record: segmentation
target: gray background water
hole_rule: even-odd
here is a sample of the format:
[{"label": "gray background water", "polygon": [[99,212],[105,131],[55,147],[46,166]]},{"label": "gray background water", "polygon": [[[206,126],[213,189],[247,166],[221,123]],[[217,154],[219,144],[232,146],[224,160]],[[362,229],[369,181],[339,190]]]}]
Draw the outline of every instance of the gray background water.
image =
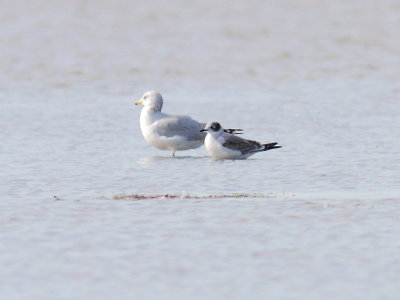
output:
[{"label": "gray background water", "polygon": [[[399,165],[400,99],[400,5],[398,1],[177,1],[122,1],[36,1],[4,2],[0,14],[0,266],[0,291],[3,299],[194,299],[397,299],[400,289]],[[179,153],[178,159],[147,145],[142,138],[139,127],[140,108],[132,105],[148,89],[156,89],[164,95],[164,111],[189,115],[201,121],[219,121],[226,127],[244,128],[246,137],[266,142],[278,141],[285,148],[259,154],[246,161],[212,162],[203,148]],[[265,195],[261,198],[113,200],[113,196],[136,194],[182,194],[195,196],[243,193]]]}]

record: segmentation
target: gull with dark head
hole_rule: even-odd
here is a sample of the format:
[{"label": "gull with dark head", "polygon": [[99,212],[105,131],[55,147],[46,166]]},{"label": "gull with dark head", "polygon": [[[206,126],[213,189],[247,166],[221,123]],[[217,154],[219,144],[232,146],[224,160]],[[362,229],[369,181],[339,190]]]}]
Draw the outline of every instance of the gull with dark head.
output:
[{"label": "gull with dark head", "polygon": [[277,146],[277,143],[272,143],[262,144],[256,141],[249,140],[225,133],[221,125],[217,122],[213,122],[207,124],[204,129],[200,130],[203,132],[207,132],[207,135],[205,139],[205,145],[206,149],[211,156],[216,160],[231,159],[231,160],[238,159],[245,159],[252,155],[256,153],[273,149],[281,148],[281,146]]},{"label": "gull with dark head", "polygon": [[[206,123],[201,123],[188,116],[177,116],[166,114],[161,111],[163,104],[163,99],[160,93],[153,91],[149,91],[144,94],[141,99],[135,102],[135,106],[141,104],[144,106],[140,115],[140,126],[144,139],[152,146],[161,150],[168,150],[173,152],[173,156],[175,156],[175,151],[187,150],[197,148],[203,145],[206,133],[201,131],[204,127]],[[227,132],[236,133],[241,129],[228,129]]]}]

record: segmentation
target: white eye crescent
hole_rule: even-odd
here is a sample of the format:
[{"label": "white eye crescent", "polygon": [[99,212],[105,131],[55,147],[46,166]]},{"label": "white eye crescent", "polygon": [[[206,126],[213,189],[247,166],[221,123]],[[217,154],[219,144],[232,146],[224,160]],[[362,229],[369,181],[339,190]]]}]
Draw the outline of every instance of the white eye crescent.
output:
[{"label": "white eye crescent", "polygon": [[215,131],[217,131],[221,128],[220,127],[219,123],[214,123],[211,125],[211,129]]}]

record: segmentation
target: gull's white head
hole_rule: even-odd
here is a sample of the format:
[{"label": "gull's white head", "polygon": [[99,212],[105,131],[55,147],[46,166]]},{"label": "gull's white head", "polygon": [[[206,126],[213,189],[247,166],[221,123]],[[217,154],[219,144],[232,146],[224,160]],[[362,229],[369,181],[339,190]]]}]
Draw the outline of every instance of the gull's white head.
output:
[{"label": "gull's white head", "polygon": [[163,99],[161,95],[161,94],[156,91],[149,91],[145,93],[144,94],[141,99],[135,102],[135,105],[143,104],[146,107],[150,109],[152,109],[156,111],[161,111],[161,109],[163,105]]},{"label": "gull's white head", "polygon": [[210,122],[206,124],[205,128],[200,131],[206,131],[211,134],[219,132],[223,132],[223,130],[221,126],[218,122]]}]

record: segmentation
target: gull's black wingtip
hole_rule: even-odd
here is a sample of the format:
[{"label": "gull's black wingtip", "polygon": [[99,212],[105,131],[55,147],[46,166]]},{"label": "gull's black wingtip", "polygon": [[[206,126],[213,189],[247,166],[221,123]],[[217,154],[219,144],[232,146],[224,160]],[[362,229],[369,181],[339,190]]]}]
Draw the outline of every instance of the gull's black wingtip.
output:
[{"label": "gull's black wingtip", "polygon": [[262,151],[265,151],[275,149],[280,148],[283,146],[277,145],[279,143],[274,142],[276,143],[273,143],[263,144],[264,148]]},{"label": "gull's black wingtip", "polygon": [[231,134],[237,134],[235,135],[239,134],[242,134],[243,129],[223,129],[224,132]]}]

